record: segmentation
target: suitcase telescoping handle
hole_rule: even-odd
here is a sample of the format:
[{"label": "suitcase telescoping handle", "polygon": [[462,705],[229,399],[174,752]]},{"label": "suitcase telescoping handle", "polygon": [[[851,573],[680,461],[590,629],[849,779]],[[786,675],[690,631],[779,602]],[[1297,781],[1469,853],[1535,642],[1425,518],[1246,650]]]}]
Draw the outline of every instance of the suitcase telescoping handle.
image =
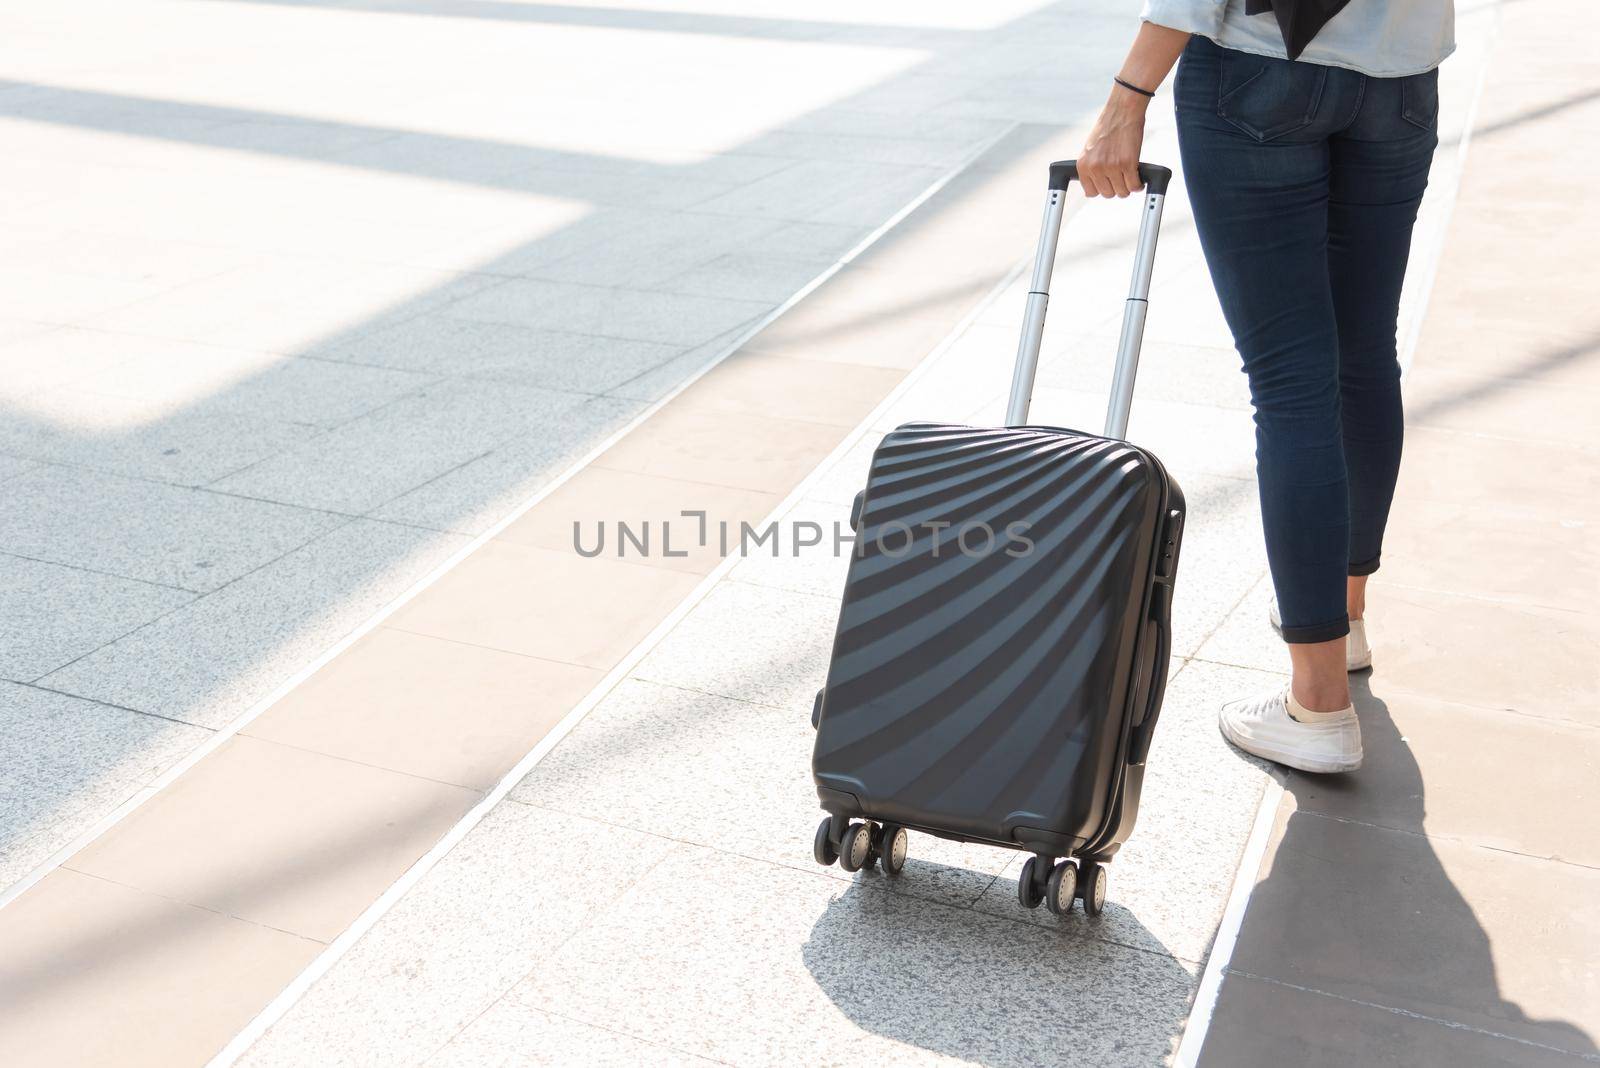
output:
[{"label": "suitcase telescoping handle", "polygon": [[[1134,268],[1125,310],[1104,431],[1106,437],[1125,438],[1141,345],[1160,221],[1171,170],[1162,166],[1140,163],[1138,171],[1145,188],[1141,197],[1142,215]],[[1078,177],[1076,161],[1070,160],[1051,164],[1048,198],[1028,297],[1006,419],[1007,426],[1023,426],[1027,421],[1042,338],[1050,282],[1057,249],[1067,188]]]}]

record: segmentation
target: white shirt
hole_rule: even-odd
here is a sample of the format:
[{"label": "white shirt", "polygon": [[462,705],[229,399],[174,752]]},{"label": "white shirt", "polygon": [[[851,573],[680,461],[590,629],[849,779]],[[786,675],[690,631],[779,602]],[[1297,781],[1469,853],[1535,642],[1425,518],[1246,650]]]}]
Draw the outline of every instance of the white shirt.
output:
[{"label": "white shirt", "polygon": [[[1347,68],[1378,77],[1394,77],[1422,73],[1439,65],[1454,49],[1454,0],[1352,0],[1320,30],[1301,55],[1299,61]],[[1145,0],[1141,20],[1209,37],[1221,47],[1285,59],[1287,54],[1276,18],[1270,13],[1246,16],[1244,0]]]}]

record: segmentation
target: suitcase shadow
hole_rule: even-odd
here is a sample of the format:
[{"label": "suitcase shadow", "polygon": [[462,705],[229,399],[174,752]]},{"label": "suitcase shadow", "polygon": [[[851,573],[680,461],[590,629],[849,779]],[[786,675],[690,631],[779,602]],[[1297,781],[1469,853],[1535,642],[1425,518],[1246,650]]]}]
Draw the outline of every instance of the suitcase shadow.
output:
[{"label": "suitcase shadow", "polygon": [[[881,876],[865,876],[832,901],[815,924],[802,950],[804,963],[822,991],[851,1022],[870,1034],[970,1063],[1021,1068],[1049,1064],[1163,1064],[1185,1022],[1192,978],[1177,958],[1115,944],[1094,936],[1093,922],[1078,912],[1056,919],[1040,911],[1041,921],[1015,919],[914,897],[887,889]],[[960,874],[953,868],[912,859],[903,877],[917,885]],[[868,1047],[845,1059],[851,1063],[893,1059],[893,1051]],[[995,885],[1010,889],[1011,880],[1002,874]]]}]

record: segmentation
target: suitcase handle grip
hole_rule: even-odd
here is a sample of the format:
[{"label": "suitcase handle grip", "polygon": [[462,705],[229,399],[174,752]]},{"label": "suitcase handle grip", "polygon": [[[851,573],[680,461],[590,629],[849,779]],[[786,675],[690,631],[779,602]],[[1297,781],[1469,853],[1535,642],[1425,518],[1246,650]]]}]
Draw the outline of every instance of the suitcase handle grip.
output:
[{"label": "suitcase handle grip", "polygon": [[[1139,177],[1147,192],[1154,195],[1165,195],[1172,176],[1172,170],[1164,166],[1140,162],[1138,166]],[[1050,167],[1050,190],[1066,190],[1072,181],[1078,181],[1077,160],[1067,160],[1053,163]]]}]

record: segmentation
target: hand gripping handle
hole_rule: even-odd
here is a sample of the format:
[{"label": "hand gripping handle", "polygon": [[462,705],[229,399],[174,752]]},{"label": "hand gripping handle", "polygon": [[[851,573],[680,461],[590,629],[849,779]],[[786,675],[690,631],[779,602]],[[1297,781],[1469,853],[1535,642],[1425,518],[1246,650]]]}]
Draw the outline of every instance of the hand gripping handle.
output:
[{"label": "hand gripping handle", "polygon": [[[1141,162],[1137,165],[1139,176],[1147,193],[1165,196],[1172,174],[1170,168],[1158,165]],[[1050,167],[1050,190],[1066,190],[1071,182],[1078,180],[1077,160],[1069,160],[1053,163]]]}]

